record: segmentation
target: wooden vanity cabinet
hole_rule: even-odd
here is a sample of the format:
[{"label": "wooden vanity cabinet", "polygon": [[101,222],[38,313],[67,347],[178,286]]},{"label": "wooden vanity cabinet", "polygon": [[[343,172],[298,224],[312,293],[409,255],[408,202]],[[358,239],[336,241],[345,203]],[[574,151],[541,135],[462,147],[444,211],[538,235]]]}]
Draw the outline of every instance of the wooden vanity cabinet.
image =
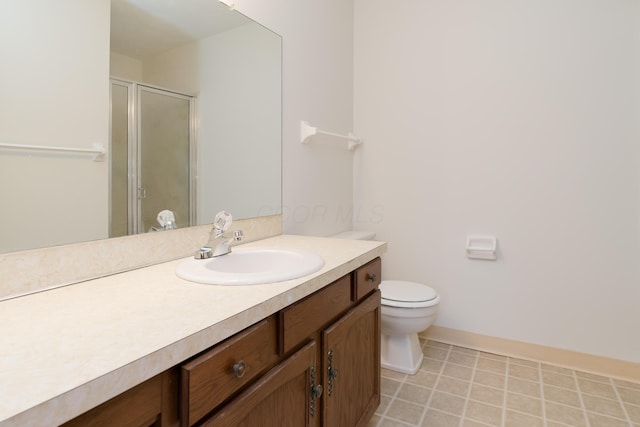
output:
[{"label": "wooden vanity cabinet", "polygon": [[271,316],[226,340],[181,366],[181,392],[180,401],[181,427],[189,427],[213,410],[235,393],[274,365],[278,360],[278,355],[276,347],[276,316]]},{"label": "wooden vanity cabinet", "polygon": [[323,383],[324,393],[323,417],[325,426],[361,426],[366,425],[380,403],[380,291],[375,292],[322,332],[322,338],[324,377]]},{"label": "wooden vanity cabinet", "polygon": [[311,337],[325,326],[347,310],[352,305],[351,296],[351,289],[352,285],[351,276],[347,275],[302,300],[295,303],[279,312],[280,336],[280,351],[283,355],[300,344],[303,340]]},{"label": "wooden vanity cabinet", "polygon": [[178,392],[177,381],[179,372],[175,369],[170,369],[142,383],[85,413],[65,423],[62,427],[99,427],[106,426],[139,427],[175,427],[179,425],[177,402],[175,398]]},{"label": "wooden vanity cabinet", "polygon": [[181,364],[134,388],[69,422],[65,427],[100,425],[175,427],[231,426],[298,427],[353,427],[366,425],[380,403],[380,280],[381,260],[377,258],[353,272]]},{"label": "wooden vanity cabinet", "polygon": [[252,386],[230,402],[214,415],[198,426],[203,427],[252,427],[256,426],[267,427],[304,427],[314,425],[312,419],[317,416],[317,400],[314,392],[315,388],[316,345],[315,341],[310,341],[306,345],[284,360],[262,377]]},{"label": "wooden vanity cabinet", "polygon": [[[201,420],[193,419],[198,427],[230,426],[299,427],[343,426],[348,427],[366,425],[380,403],[380,293],[377,289],[380,282],[381,262],[378,258],[311,295],[293,304],[277,313],[278,363],[229,400],[229,395],[216,397],[215,401],[226,400],[223,404]],[[253,343],[241,333],[238,337],[246,341],[247,347],[259,352],[263,344]],[[182,415],[189,412],[183,395]],[[219,345],[210,350],[215,352]],[[238,360],[239,356],[227,362]],[[183,394],[185,384],[183,376]]]},{"label": "wooden vanity cabinet", "polygon": [[348,312],[322,331],[322,345],[323,387],[325,392],[323,398],[323,426],[365,426],[380,404],[381,295],[378,287],[381,282],[381,259],[377,258],[352,272],[352,299],[354,304]]}]

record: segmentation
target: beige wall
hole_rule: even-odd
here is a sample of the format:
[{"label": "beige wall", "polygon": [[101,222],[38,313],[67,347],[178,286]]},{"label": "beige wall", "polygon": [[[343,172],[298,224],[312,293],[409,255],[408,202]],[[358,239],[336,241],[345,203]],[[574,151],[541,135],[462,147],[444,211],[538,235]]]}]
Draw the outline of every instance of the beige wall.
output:
[{"label": "beige wall", "polygon": [[[377,231],[379,239],[389,242],[389,253],[384,257],[385,277],[430,283],[442,296],[439,326],[626,360],[640,362],[640,285],[640,129],[640,2],[626,0],[512,1],[411,1],[355,0],[355,131],[367,141],[357,158],[355,204],[365,213],[356,226]],[[494,234],[500,243],[496,262],[468,260],[465,256],[465,239],[468,234]]]},{"label": "beige wall", "polygon": [[142,81],[143,75],[143,65],[141,61],[119,53],[111,51],[110,54],[110,76],[113,77],[138,82]]}]

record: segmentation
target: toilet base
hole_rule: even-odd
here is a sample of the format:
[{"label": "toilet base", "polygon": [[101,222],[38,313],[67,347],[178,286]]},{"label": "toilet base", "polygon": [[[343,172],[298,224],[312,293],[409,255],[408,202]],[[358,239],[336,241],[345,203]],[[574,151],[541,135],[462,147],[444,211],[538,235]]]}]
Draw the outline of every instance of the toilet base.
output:
[{"label": "toilet base", "polygon": [[417,334],[416,333],[405,335],[382,335],[381,340],[381,364],[382,368],[411,375],[415,375],[420,368],[424,357]]}]

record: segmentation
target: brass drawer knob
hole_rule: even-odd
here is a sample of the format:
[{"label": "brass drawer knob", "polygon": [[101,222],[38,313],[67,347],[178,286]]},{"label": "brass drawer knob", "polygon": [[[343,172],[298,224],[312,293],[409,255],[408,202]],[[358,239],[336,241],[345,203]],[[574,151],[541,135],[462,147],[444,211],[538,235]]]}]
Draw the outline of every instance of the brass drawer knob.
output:
[{"label": "brass drawer knob", "polygon": [[374,273],[367,273],[365,277],[365,280],[368,281],[375,282],[377,277],[378,276]]},{"label": "brass drawer knob", "polygon": [[233,372],[235,377],[238,378],[242,378],[244,375],[246,371],[246,363],[242,360],[240,360],[240,361],[234,364],[233,367]]}]

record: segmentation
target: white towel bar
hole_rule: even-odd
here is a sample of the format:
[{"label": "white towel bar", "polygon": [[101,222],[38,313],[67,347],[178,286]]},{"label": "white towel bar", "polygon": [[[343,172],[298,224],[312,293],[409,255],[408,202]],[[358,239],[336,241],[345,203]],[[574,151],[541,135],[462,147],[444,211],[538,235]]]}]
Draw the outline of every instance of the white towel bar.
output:
[{"label": "white towel bar", "polygon": [[73,148],[67,147],[47,146],[23,144],[4,143],[0,142],[0,148],[22,150],[49,151],[64,152],[94,154],[94,161],[103,161],[106,153],[104,146],[101,144],[94,144],[94,148]]},{"label": "white towel bar", "polygon": [[348,140],[348,150],[351,151],[355,149],[358,145],[362,144],[362,140],[358,137],[351,133],[348,135],[343,135],[335,133],[320,130],[315,127],[311,126],[305,121],[301,121],[301,143],[308,143],[311,136],[318,134],[322,134],[336,137]]}]

